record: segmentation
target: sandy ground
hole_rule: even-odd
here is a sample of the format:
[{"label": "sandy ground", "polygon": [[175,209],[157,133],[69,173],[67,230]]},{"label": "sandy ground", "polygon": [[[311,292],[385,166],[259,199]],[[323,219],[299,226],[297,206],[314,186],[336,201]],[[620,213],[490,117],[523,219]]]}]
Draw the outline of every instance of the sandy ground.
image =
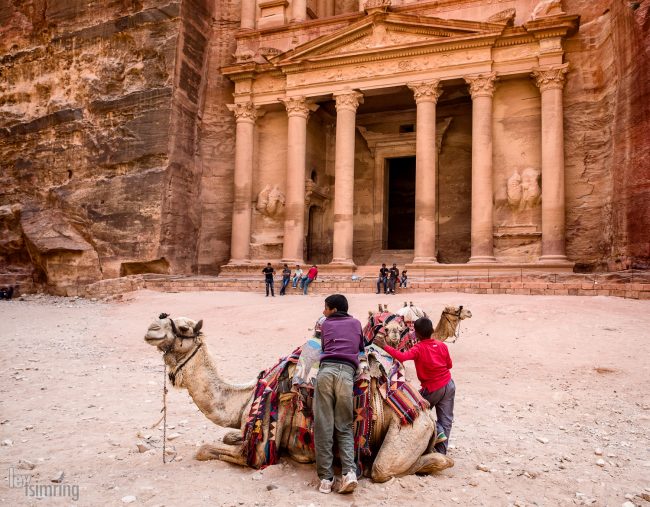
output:
[{"label": "sandy ground", "polygon": [[[413,295],[409,298],[437,317],[445,304],[463,304],[473,312],[473,318],[463,323],[459,343],[450,345],[457,388],[455,420],[451,441],[455,466],[435,476],[401,478],[382,485],[363,479],[353,496],[318,494],[314,467],[286,461],[260,472],[219,462],[196,462],[192,456],[199,444],[217,440],[220,431],[200,413],[184,390],[169,394],[168,432],[181,434],[167,445],[177,452],[174,462],[162,464],[161,428],[149,429],[160,415],[163,373],[161,355],[142,338],[152,318],[162,311],[203,320],[207,341],[227,380],[246,382],[303,341],[322,309],[322,295],[267,298],[260,294],[213,292],[167,294],[145,291],[126,296],[121,303],[32,296],[24,301],[0,302],[2,353],[0,357],[0,466],[3,475],[0,502],[9,505],[122,505],[131,500],[133,505],[161,506],[237,505],[518,505],[649,505],[642,497],[650,498],[650,302],[602,297],[488,296],[452,293]],[[400,296],[351,295],[351,313],[365,321],[367,310],[384,300],[395,310],[402,303]],[[62,496],[36,499],[21,484],[30,476],[30,486],[48,486],[63,471]],[[149,436],[158,447],[142,454],[136,449],[140,436]],[[33,470],[18,467],[21,459],[33,463]],[[415,379],[412,363],[407,372]]]}]

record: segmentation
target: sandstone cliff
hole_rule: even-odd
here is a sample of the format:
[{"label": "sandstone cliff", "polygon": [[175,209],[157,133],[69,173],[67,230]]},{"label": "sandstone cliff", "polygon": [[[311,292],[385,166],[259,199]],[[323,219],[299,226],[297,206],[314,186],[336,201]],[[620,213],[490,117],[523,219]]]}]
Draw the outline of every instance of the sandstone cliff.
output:
[{"label": "sandstone cliff", "polygon": [[565,136],[567,159],[567,254],[582,270],[613,270],[650,267],[650,97],[650,1],[632,2],[613,0],[564,0],[564,11],[581,13],[580,33],[568,41],[565,50],[572,69],[565,92]]},{"label": "sandstone cliff", "polygon": [[196,264],[197,240],[201,216],[201,165],[197,161],[198,123],[207,73],[207,53],[214,15],[212,2],[207,0],[161,1],[115,0],[110,2],[71,0],[4,1],[0,1],[0,161],[0,221],[10,238],[0,242],[0,274],[27,275],[61,293],[75,293],[80,284],[139,271],[192,271]]}]

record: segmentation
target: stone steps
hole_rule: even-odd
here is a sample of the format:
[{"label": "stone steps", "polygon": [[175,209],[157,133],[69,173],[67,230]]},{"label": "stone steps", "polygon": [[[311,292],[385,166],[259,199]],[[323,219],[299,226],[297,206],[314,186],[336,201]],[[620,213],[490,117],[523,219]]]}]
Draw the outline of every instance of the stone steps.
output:
[{"label": "stone steps", "polygon": [[[495,275],[418,277],[411,278],[407,289],[397,288],[396,300],[414,293],[433,292],[457,292],[487,294],[612,296],[639,299],[650,299],[650,273],[646,272],[586,274],[564,273],[516,273]],[[204,291],[265,292],[265,284],[261,276],[241,278],[159,275],[148,274],[131,276],[101,281],[86,287],[81,294],[87,297],[103,297],[141,289],[169,292]],[[367,277],[353,280],[349,277],[319,278],[309,286],[309,293],[320,294],[343,293],[374,293],[376,289],[375,277]],[[289,285],[286,295],[301,295],[303,290]],[[275,285],[276,295],[279,294],[281,283],[277,279]]]}]

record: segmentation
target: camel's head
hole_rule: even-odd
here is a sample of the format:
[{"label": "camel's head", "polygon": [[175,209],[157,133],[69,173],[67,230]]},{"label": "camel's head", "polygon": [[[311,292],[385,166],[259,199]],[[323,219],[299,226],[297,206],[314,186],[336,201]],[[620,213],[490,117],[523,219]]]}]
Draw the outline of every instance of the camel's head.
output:
[{"label": "camel's head", "polygon": [[441,315],[440,321],[436,327],[437,338],[442,341],[446,341],[448,337],[455,337],[451,342],[455,342],[458,336],[459,326],[460,321],[472,317],[471,312],[462,305],[458,307],[454,306],[446,306]]},{"label": "camel's head", "polygon": [[172,319],[166,314],[161,314],[149,327],[144,339],[149,344],[157,347],[159,350],[177,357],[181,357],[193,349],[202,339],[202,335],[200,331],[202,327],[202,320],[196,321],[183,317],[179,317]]},{"label": "camel's head", "polygon": [[473,317],[470,310],[461,305],[460,307],[452,306],[445,306],[444,313],[455,316],[462,320]]},{"label": "camel's head", "polygon": [[371,344],[377,336],[381,336],[385,341],[387,345],[397,348],[405,335],[409,330],[402,316],[388,312],[386,306],[382,311],[380,305],[380,311],[375,313],[369,312],[368,322],[364,329],[364,335]]}]

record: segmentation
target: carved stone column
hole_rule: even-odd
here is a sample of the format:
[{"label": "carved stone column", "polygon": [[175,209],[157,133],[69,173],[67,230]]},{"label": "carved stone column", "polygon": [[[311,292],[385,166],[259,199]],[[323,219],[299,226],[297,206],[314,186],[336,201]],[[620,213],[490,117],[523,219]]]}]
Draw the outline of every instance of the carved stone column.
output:
[{"label": "carved stone column", "polygon": [[283,251],[283,262],[290,264],[303,264],[304,239],[305,175],[307,123],[310,111],[315,111],[319,106],[312,104],[308,104],[303,96],[283,99],[288,115],[288,132],[286,186],[286,196]]},{"label": "carved stone column", "polygon": [[566,262],[565,239],[566,235],[564,161],[563,114],[563,90],[569,63],[552,67],[535,69],[532,74],[541,93],[542,153],[542,254],[539,260],[546,263],[561,262]]},{"label": "carved stone column", "polygon": [[470,263],[477,263],[496,262],[493,251],[493,156],[492,133],[492,115],[494,84],[497,73],[493,73],[464,77],[469,86],[473,102],[472,121],[472,197],[471,220],[471,252]]},{"label": "carved stone column", "polygon": [[240,27],[243,29],[255,29],[256,5],[255,0],[242,0],[241,5],[241,16]]},{"label": "carved stone column", "polygon": [[336,128],[335,173],[334,215],[333,234],[333,264],[341,264],[353,266],[353,206],[354,184],[355,134],[356,110],[363,101],[363,96],[360,92],[352,91],[334,93],[336,104],[337,115]]},{"label": "carved stone column", "polygon": [[414,264],[436,264],[436,174],[437,160],[436,137],[436,107],[437,101],[442,92],[438,79],[427,82],[408,84],[409,88],[413,91],[417,107],[416,132],[416,194],[415,199]]},{"label": "carved stone column", "polygon": [[307,0],[292,0],[291,18],[291,22],[304,22],[307,18]]},{"label": "carved stone column", "polygon": [[255,124],[257,117],[257,109],[251,101],[244,103],[230,104],[226,107],[235,114],[236,122],[236,135],[235,158],[233,211],[232,217],[231,254],[230,264],[244,263],[250,261],[250,247],[252,187],[253,167],[253,155]]}]

